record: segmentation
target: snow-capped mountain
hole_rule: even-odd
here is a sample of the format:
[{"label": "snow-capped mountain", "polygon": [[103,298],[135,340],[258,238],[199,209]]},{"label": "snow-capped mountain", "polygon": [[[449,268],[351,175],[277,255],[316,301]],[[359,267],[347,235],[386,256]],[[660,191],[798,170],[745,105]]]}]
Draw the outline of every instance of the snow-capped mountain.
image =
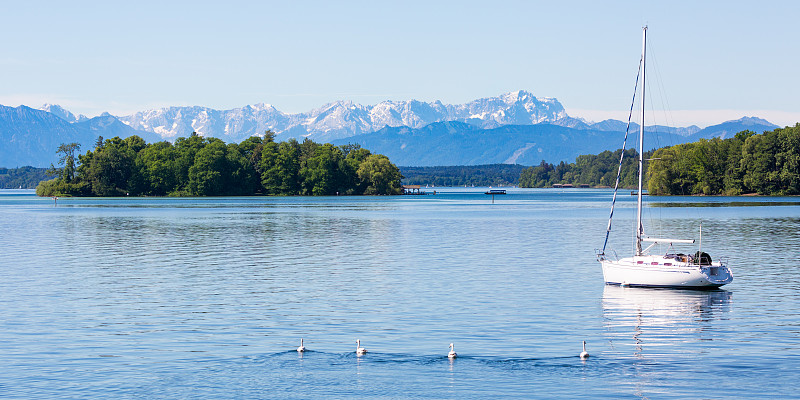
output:
[{"label": "snow-capped mountain", "polygon": [[86,116],[82,114],[76,117],[74,114],[69,111],[58,105],[48,104],[44,104],[39,110],[45,111],[50,113],[66,121],[71,123],[78,122],[82,122],[88,120]]},{"label": "snow-capped mountain", "polygon": [[[219,110],[203,107],[174,107],[145,111],[123,117],[115,117],[107,113],[91,119],[73,114],[58,105],[45,105],[38,109],[0,106],[0,167],[31,165],[46,166],[57,161],[55,150],[60,143],[77,142],[89,150],[98,137],[126,137],[137,135],[149,142],[188,136],[193,132],[222,139],[227,142],[240,142],[253,135],[262,135],[267,129],[277,133],[279,139],[308,137],[317,142],[331,142],[335,144],[358,143],[374,152],[386,155],[400,165],[427,165],[509,163],[537,164],[543,159],[549,162],[571,161],[580,154],[589,154],[618,148],[626,123],[614,119],[594,123],[568,116],[559,102],[552,98],[537,98],[524,90],[495,97],[480,99],[462,105],[448,105],[441,102],[387,101],[371,106],[360,105],[349,101],[338,101],[304,113],[286,114],[267,104],[258,104],[230,110]],[[694,125],[687,127],[648,126],[646,130],[657,135],[673,135],[652,142],[675,144],[717,137],[729,137],[745,129],[760,133],[778,127],[762,119],[746,117],[701,129]],[[638,125],[632,124],[632,132],[638,131]]]},{"label": "snow-capped mountain", "polygon": [[[124,138],[137,134],[149,142],[158,141],[161,137],[149,132],[137,131],[122,123],[113,116],[104,115],[88,119],[84,117],[72,118],[74,122],[69,122],[71,113],[55,113],[41,109],[34,109],[26,106],[8,107],[0,105],[0,167],[18,167],[27,165],[39,167],[46,167],[51,164],[57,164],[56,150],[60,144],[75,142],[80,143],[82,152],[90,149],[99,136],[110,138],[116,136]],[[62,108],[55,106],[57,110]]]},{"label": "snow-capped mountain", "polygon": [[451,121],[466,122],[484,129],[507,125],[528,125],[546,122],[554,122],[568,117],[562,105],[555,98],[537,98],[528,92],[520,90],[495,97],[479,99],[462,105],[448,105],[438,101],[427,103],[414,100],[406,101],[386,101],[373,105],[356,104],[351,101],[337,101],[304,113],[286,114],[267,104],[261,104],[228,110],[218,110],[202,107],[174,107],[145,111],[118,118],[123,122],[135,129],[157,133],[166,139],[187,136],[194,132],[206,136],[213,136],[229,141],[240,141],[252,135],[262,135],[267,128],[278,134],[279,139],[309,137],[317,141],[325,141],[373,132],[386,126],[393,127],[405,126],[419,128],[434,122]]},{"label": "snow-capped mountain", "polygon": [[278,128],[288,125],[289,117],[268,104],[264,103],[235,109],[222,111],[204,107],[172,107],[138,112],[132,115],[122,117],[118,117],[120,121],[137,130],[156,133],[165,139],[170,139],[189,136],[193,131],[201,135],[217,137],[230,141],[239,141],[240,136],[245,138],[257,134],[261,134],[268,129],[277,132]]}]

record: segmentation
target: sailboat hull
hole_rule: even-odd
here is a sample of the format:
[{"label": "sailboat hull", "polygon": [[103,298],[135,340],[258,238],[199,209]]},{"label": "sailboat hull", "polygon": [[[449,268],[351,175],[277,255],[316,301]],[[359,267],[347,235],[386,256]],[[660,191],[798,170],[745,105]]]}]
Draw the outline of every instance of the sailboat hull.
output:
[{"label": "sailboat hull", "polygon": [[699,288],[716,288],[732,282],[733,278],[728,267],[717,261],[711,265],[701,265],[691,264],[660,256],[638,256],[616,260],[600,259],[606,284],[639,287]]}]

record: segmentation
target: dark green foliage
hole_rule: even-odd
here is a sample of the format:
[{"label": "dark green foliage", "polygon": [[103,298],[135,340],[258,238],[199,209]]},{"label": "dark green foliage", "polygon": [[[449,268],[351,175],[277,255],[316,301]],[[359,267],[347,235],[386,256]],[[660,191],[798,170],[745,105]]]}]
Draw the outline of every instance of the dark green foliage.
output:
[{"label": "dark green foliage", "polygon": [[344,159],[343,151],[331,144],[323,144],[315,149],[313,156],[306,161],[305,165],[300,171],[300,175],[303,181],[302,189],[304,194],[309,195],[331,195],[338,194],[345,181],[345,172],[340,168]]},{"label": "dark green foliage", "polygon": [[364,192],[366,194],[402,194],[402,189],[400,182],[403,177],[398,169],[389,160],[387,156],[375,154],[367,156],[365,160],[360,164],[357,170],[358,178],[367,185]]},{"label": "dark green foliage", "polygon": [[62,180],[69,184],[74,180],[76,169],[75,154],[80,148],[80,143],[62,143],[55,152],[60,155],[59,162],[63,167],[57,169],[51,165],[50,172],[57,172]]},{"label": "dark green foliage", "polygon": [[65,166],[52,170],[59,177],[49,181],[40,181],[36,192],[41,196],[138,196],[142,195],[165,196],[226,196],[264,194],[279,195],[400,194],[400,171],[385,156],[375,155],[357,145],[350,145],[338,147],[328,144],[321,145],[307,139],[300,143],[294,139],[278,143],[274,141],[274,134],[267,130],[264,138],[252,137],[239,144],[226,144],[219,139],[207,138],[194,134],[187,138],[178,138],[174,145],[168,142],[147,143],[136,135],[123,140],[117,137],[104,140],[99,138],[94,149],[78,156],[80,165],[75,167],[74,155],[70,165],[70,155],[78,149],[72,144],[59,146],[58,153],[64,155],[59,162]]},{"label": "dark green foliage", "polygon": [[508,186],[517,185],[521,171],[526,167],[516,164],[492,164],[488,165],[458,166],[412,167],[400,167],[401,172],[404,177],[403,183],[413,185],[456,186]]},{"label": "dark green foliage", "polygon": [[225,180],[229,174],[227,162],[227,147],[220,139],[211,139],[206,145],[196,153],[193,165],[189,168],[188,175],[189,180],[188,185],[189,194],[196,196],[216,196],[224,194],[223,190]]},{"label": "dark green foliage", "polygon": [[62,197],[71,196],[92,196],[90,185],[86,182],[81,181],[76,183],[69,183],[60,178],[56,178],[54,179],[40,182],[37,186],[36,191],[37,196],[47,197],[58,196]]},{"label": "dark green foliage", "polygon": [[[667,147],[644,153],[644,159],[652,159],[645,163],[645,184],[651,195],[736,195],[751,193],[766,195],[800,195],[800,123],[793,126],[759,134],[749,131],[743,131],[728,139],[702,139],[696,142]],[[561,164],[554,166],[543,161],[539,166],[527,168],[521,172],[520,187],[547,187],[556,184],[565,184],[599,186],[614,186],[621,149],[613,153],[607,151],[596,155],[580,155],[573,164]],[[626,150],[621,173],[621,187],[632,188],[637,185],[637,153],[633,150]]]},{"label": "dark green foliage", "polygon": [[31,189],[35,188],[41,182],[56,177],[58,173],[54,173],[47,168],[37,168],[28,166],[17,168],[0,168],[0,189],[14,189],[18,188]]},{"label": "dark green foliage", "polygon": [[[595,155],[582,155],[576,158],[576,162],[568,164],[562,161],[557,165],[549,164],[543,160],[538,166],[525,168],[520,174],[519,187],[549,187],[555,184],[588,185],[594,187],[613,187],[616,181],[622,149],[613,152],[605,151]],[[620,187],[629,188],[637,187],[638,181],[638,152],[629,148],[625,151],[620,178]],[[645,152],[645,158],[649,158],[653,152]]]},{"label": "dark green foliage", "polygon": [[755,193],[763,195],[800,195],[800,123],[795,126],[778,129],[758,135],[749,131],[738,132],[733,138],[722,140],[718,139],[706,140],[660,149],[656,151],[653,157],[660,160],[653,161],[649,173],[649,191],[653,194],[676,195],[694,195],[698,194],[711,195],[738,195],[744,193]]},{"label": "dark green foliage", "polygon": [[123,140],[118,137],[105,140],[101,146],[96,148],[94,152],[90,151],[80,157],[81,166],[78,170],[78,180],[89,183],[93,194],[99,196],[119,196],[128,195],[131,187],[131,179],[138,184],[140,177],[134,167],[138,151],[145,147],[144,140],[137,136],[132,136]]},{"label": "dark green foliage", "polygon": [[164,196],[170,193],[177,185],[176,154],[176,150],[170,142],[165,141],[155,143],[148,146],[139,153],[136,159],[135,166],[137,170],[137,178],[134,182],[138,185],[134,190],[135,193],[156,196]]}]

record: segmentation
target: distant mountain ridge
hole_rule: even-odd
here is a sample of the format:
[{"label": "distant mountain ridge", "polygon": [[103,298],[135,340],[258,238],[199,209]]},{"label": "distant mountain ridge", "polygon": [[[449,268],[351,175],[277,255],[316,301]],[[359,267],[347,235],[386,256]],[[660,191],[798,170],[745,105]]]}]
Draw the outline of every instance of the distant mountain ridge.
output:
[{"label": "distant mountain ridge", "polygon": [[739,119],[728,121],[702,129],[688,136],[686,142],[693,142],[702,139],[710,139],[716,137],[724,139],[733,137],[735,134],[744,130],[749,130],[758,133],[778,128],[780,127],[761,118],[753,117],[744,117]]},{"label": "distant mountain ridge", "polygon": [[69,111],[58,105],[49,104],[45,104],[38,109],[46,111],[70,123],[75,122],[83,122],[89,119],[84,115],[75,116],[74,114]]},{"label": "distant mountain ridge", "polygon": [[[230,110],[217,110],[205,107],[172,107],[139,112],[128,116],[116,117],[106,113],[94,118],[74,114],[57,105],[46,104],[37,110],[26,106],[12,107],[0,106],[0,167],[31,166],[44,167],[56,162],[55,150],[60,143],[79,142],[85,152],[100,135],[106,138],[138,135],[150,142],[189,136],[192,132],[230,142],[239,142],[253,135],[262,136],[267,129],[277,133],[277,140],[307,137],[318,142],[358,143],[374,152],[385,154],[399,165],[413,166],[503,163],[537,164],[543,159],[549,162],[572,161],[579,155],[614,149],[621,147],[621,136],[613,133],[624,131],[626,125],[623,121],[609,120],[593,123],[567,115],[563,106],[554,98],[538,97],[521,90],[457,105],[448,105],[441,102],[385,101],[370,107],[347,101],[338,101],[304,113],[286,114],[267,104],[258,104]],[[647,126],[646,130],[657,147],[714,137],[727,137],[747,128],[758,133],[778,127],[760,118],[747,117],[702,129],[696,126],[682,127]],[[632,131],[638,130],[638,125],[632,124]]]},{"label": "distant mountain ridge", "polygon": [[[510,164],[535,165],[544,160],[551,163],[574,162],[578,155],[599,153],[605,150],[615,150],[622,147],[623,132],[590,128],[578,129],[547,123],[532,125],[507,125],[491,129],[482,129],[462,122],[439,122],[415,129],[406,127],[386,128],[373,133],[335,140],[333,144],[356,143],[375,152],[386,155],[397,165],[410,167],[489,164],[497,163]],[[718,134],[747,129],[760,133],[778,128],[777,126],[761,119],[745,117],[739,120],[731,121],[701,129],[688,136],[676,134],[676,128],[660,127],[646,127],[645,148],[651,149],[718,137]],[[628,149],[635,145],[629,140]]]},{"label": "distant mountain ridge", "polygon": [[26,106],[10,107],[0,105],[0,166],[9,168],[25,166],[46,167],[57,162],[55,151],[61,143],[79,142],[83,151],[95,142],[98,136],[109,138],[115,136],[126,137],[137,134],[148,141],[158,141],[161,137],[148,132],[136,131],[110,115],[101,116],[89,119],[71,116],[74,122],[69,122],[64,117],[42,110],[34,109]]},{"label": "distant mountain ridge", "polygon": [[[483,98],[459,105],[451,105],[440,102],[400,101],[385,101],[370,107],[348,101],[337,101],[303,113],[287,114],[277,110],[274,106],[262,103],[229,110],[217,110],[204,107],[173,107],[144,111],[118,118],[134,129],[156,133],[169,140],[196,132],[201,135],[217,137],[227,141],[239,142],[253,135],[263,136],[264,131],[270,130],[276,133],[279,140],[307,137],[317,141],[329,141],[374,132],[386,127],[398,127],[421,128],[432,123],[452,121],[463,122],[484,129],[489,129],[507,125],[532,125],[547,123],[572,128],[605,131],[624,131],[626,125],[623,121],[609,120],[593,123],[567,115],[563,105],[555,98],[544,97],[538,98],[524,89],[494,97]],[[659,126],[647,126],[647,132],[660,131],[688,137],[702,129],[694,125],[687,127]],[[632,123],[631,128],[638,131],[638,124]]]},{"label": "distant mountain ridge", "polygon": [[529,125],[546,122],[551,122],[568,117],[564,108],[555,98],[538,98],[526,91],[520,90],[495,97],[478,99],[462,105],[450,105],[437,101],[428,103],[415,100],[403,101],[385,101],[372,106],[357,104],[350,101],[337,101],[303,113],[287,114],[268,104],[259,104],[228,110],[218,110],[202,107],[172,107],[140,112],[118,118],[135,129],[157,133],[167,140],[197,132],[201,135],[218,137],[228,141],[240,141],[254,135],[261,135],[268,129],[278,134],[278,139],[308,137],[317,141],[325,141],[374,132],[386,126],[391,127],[407,126],[413,128],[419,128],[435,122],[452,121],[465,122],[483,128],[493,128],[503,125]]}]

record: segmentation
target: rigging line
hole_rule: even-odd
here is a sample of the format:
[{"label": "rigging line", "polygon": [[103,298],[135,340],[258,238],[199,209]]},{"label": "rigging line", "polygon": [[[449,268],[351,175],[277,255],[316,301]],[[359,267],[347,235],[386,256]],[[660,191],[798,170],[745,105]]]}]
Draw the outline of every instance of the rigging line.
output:
[{"label": "rigging line", "polygon": [[[654,48],[652,39],[649,43],[649,51],[651,62],[651,73],[655,78],[655,91],[651,87],[653,79],[647,81],[648,89],[651,94],[648,99],[651,112],[652,126],[652,133],[649,137],[653,139],[654,143],[649,147],[655,154],[655,150],[664,147],[672,147],[677,143],[675,134],[669,127],[677,128],[667,99],[665,86],[660,70],[660,65],[657,58],[657,53]],[[664,229],[663,209],[660,208],[656,211],[648,208],[647,213],[650,228],[663,235]],[[663,128],[659,128],[658,121],[660,114],[656,113],[655,101],[653,94],[658,91],[658,98],[661,102],[661,110],[664,117]],[[651,166],[649,165],[645,168],[649,171]],[[654,217],[654,213],[658,213],[658,218]],[[653,164],[652,160],[648,164]]]},{"label": "rigging line", "polygon": [[[650,41],[650,46],[653,62],[655,69],[656,81],[660,90],[659,94],[664,108],[665,119],[668,120],[670,126],[677,128],[673,115],[666,96],[666,91],[660,71],[660,69],[655,52],[653,50],[653,45]],[[688,132],[684,130],[684,134],[667,131],[666,134],[663,146],[662,147],[660,142],[658,148],[665,147],[673,148],[685,141],[687,135],[683,135]],[[676,158],[686,159],[686,154],[680,153],[675,155]],[[681,185],[681,195],[687,195],[682,185]]]},{"label": "rigging line", "polygon": [[[663,79],[660,73],[660,65],[658,62],[657,55],[654,49],[652,41],[650,43],[650,51],[653,68],[656,78],[656,83],[659,90],[659,96],[661,100],[665,118],[668,125],[666,126],[677,127],[669,104]],[[674,143],[672,134],[668,133],[669,144],[668,142],[667,145],[673,145]]]},{"label": "rigging line", "polygon": [[[663,135],[653,135],[656,141],[654,149],[658,149],[668,147],[673,147],[684,141],[687,130],[677,131],[678,127],[668,100],[667,92],[657,55],[652,39],[649,43],[649,51],[652,69],[652,75],[654,75],[665,123],[666,128],[662,131]],[[664,236],[666,221],[663,217],[663,208],[658,208],[658,218],[653,222],[653,212],[649,209],[648,214],[651,219],[651,227],[657,226],[657,231]],[[651,90],[650,102],[653,112],[651,113],[654,117],[657,115],[653,106],[653,91]],[[652,79],[648,81],[648,86],[652,80]]]},{"label": "rigging line", "polygon": [[633,112],[636,98],[636,92],[638,87],[638,83],[642,70],[643,57],[641,57],[638,67],[630,110],[624,139],[620,156],[620,160],[612,199],[612,203],[606,235],[603,247],[601,254],[605,254],[605,250],[607,246],[608,241],[612,226],[612,219],[619,186],[623,160]]},{"label": "rigging line", "polygon": [[[646,100],[649,106],[650,112],[650,118],[652,122],[649,136],[652,140],[651,146],[646,147],[652,150],[660,147],[662,142],[661,134],[669,135],[668,131],[659,128],[658,120],[659,120],[656,110],[653,93],[657,91],[652,88],[652,79],[646,81],[648,91],[650,94]],[[663,233],[661,222],[661,208],[658,209],[659,217],[658,219],[654,217],[654,211],[649,207],[642,211],[646,215],[651,233],[653,231]],[[642,168],[648,170],[652,161],[648,160],[648,164],[643,164]],[[656,81],[658,81],[658,74],[656,74]],[[645,147],[641,151],[646,152]],[[647,179],[647,174],[645,173],[645,179]],[[652,47],[650,51],[652,54]],[[656,86],[658,89],[658,82]]]}]

